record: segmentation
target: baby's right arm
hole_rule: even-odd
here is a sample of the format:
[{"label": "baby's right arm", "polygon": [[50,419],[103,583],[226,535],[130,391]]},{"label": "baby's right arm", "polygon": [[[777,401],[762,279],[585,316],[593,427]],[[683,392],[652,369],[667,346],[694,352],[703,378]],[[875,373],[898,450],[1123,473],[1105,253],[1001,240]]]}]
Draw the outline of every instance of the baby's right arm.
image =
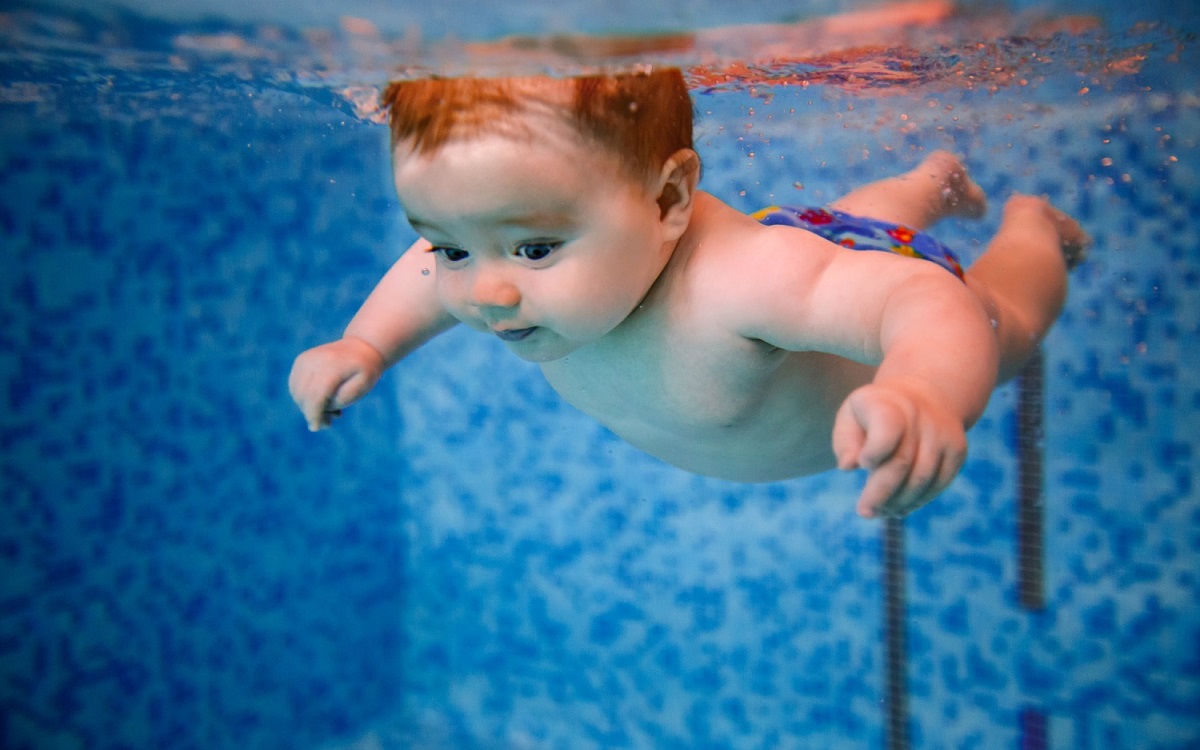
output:
[{"label": "baby's right arm", "polygon": [[289,389],[312,431],[329,426],[345,407],[358,400],[372,388],[387,368],[438,334],[452,327],[456,321],[445,311],[436,295],[435,281],[436,267],[427,242],[421,239],[405,252],[380,281],[349,324],[342,339],[305,351],[295,360],[289,380]]}]

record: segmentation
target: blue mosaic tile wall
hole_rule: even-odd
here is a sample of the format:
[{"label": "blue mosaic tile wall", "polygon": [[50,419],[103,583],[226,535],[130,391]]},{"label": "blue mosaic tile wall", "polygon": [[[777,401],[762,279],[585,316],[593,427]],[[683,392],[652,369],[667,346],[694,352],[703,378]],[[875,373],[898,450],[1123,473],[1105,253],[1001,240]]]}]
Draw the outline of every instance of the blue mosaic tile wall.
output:
[{"label": "blue mosaic tile wall", "polygon": [[[535,371],[483,336],[455,330],[412,357],[331,431],[310,436],[286,395],[286,371],[296,351],[336,335],[387,263],[410,240],[389,191],[383,132],[300,96],[218,81],[165,97],[153,86],[49,77],[34,96],[5,84],[0,112],[0,746],[18,748],[884,748],[881,527],[851,512],[859,477],[835,474],[755,487],[695,478],[643,456],[557,400]],[[698,97],[706,187],[746,209],[784,200],[826,201],[855,184],[907,168],[931,147],[959,150],[996,205],[982,223],[948,223],[939,234],[972,256],[996,225],[1001,197],[1013,190],[1044,193],[1082,218],[1097,239],[1093,260],[1076,272],[1069,306],[1046,344],[1046,609],[1027,613],[1016,604],[1014,389],[1003,388],[974,432],[968,467],[944,497],[906,522],[911,747],[1032,747],[1020,717],[1036,711],[1051,749],[1186,748],[1200,744],[1200,495],[1194,485],[1200,440],[1200,229],[1200,102],[1192,48],[1084,95],[1074,78],[1024,90],[929,92],[858,97],[833,91]]]},{"label": "blue mosaic tile wall", "polygon": [[306,103],[287,112],[213,106],[214,120],[188,112],[109,110],[87,90],[63,89],[52,112],[23,103],[0,105],[0,398],[0,746],[8,748],[309,748],[333,733],[350,731],[395,704],[401,692],[400,650],[405,594],[397,582],[403,563],[394,407],[383,397],[349,417],[349,427],[317,445],[298,426],[284,381],[293,351],[314,338],[331,335],[372,283],[380,261],[379,230],[390,207],[376,130],[315,120]]}]

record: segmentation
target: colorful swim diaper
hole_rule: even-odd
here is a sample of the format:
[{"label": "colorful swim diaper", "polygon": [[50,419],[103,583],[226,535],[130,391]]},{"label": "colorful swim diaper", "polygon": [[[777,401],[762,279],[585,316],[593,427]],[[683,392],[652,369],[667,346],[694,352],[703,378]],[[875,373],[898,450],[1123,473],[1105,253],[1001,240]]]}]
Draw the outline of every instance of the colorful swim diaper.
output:
[{"label": "colorful swim diaper", "polygon": [[900,225],[825,208],[791,207],[772,206],[752,214],[753,218],[765,225],[785,225],[804,229],[849,249],[860,250],[883,251],[931,261],[941,266],[962,279],[965,275],[956,253],[926,233]]}]

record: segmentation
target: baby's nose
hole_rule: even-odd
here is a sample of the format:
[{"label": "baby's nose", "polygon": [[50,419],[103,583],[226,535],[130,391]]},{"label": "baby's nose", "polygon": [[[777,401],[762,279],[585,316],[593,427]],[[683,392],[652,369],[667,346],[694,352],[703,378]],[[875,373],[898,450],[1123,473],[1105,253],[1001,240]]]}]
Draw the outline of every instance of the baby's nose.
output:
[{"label": "baby's nose", "polygon": [[479,273],[474,281],[472,289],[472,302],[482,308],[510,308],[518,306],[522,297],[516,285],[499,274],[489,273]]}]

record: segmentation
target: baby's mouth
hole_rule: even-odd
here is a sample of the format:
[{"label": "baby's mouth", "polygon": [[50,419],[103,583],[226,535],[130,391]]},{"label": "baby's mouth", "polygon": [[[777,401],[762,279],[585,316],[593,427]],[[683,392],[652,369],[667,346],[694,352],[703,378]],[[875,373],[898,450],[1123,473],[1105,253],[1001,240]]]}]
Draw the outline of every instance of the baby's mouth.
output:
[{"label": "baby's mouth", "polygon": [[523,340],[533,333],[538,328],[534,327],[504,330],[499,330],[495,331],[496,335],[503,340],[507,342],[514,342]]}]

